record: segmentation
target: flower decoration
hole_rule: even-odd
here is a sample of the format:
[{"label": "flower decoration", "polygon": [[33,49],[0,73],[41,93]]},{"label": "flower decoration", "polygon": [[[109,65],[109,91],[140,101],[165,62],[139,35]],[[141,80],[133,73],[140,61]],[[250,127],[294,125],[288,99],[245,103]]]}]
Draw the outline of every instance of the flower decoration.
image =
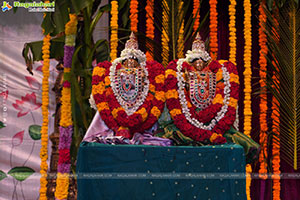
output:
[{"label": "flower decoration", "polygon": [[168,29],[169,25],[169,15],[168,17],[169,10],[169,6],[167,2],[167,0],[163,0],[162,3],[162,4],[165,9],[163,9],[162,16],[162,33],[161,37],[162,51],[162,65],[166,67],[169,61],[169,37],[166,31]]},{"label": "flower decoration", "polygon": [[165,81],[167,89],[166,94],[166,102],[172,118],[176,126],[181,130],[184,135],[193,139],[193,140],[206,142],[209,144],[221,144],[226,142],[226,140],[222,135],[228,130],[235,120],[235,115],[238,97],[239,84],[238,80],[230,78],[237,76],[237,71],[235,65],[228,61],[213,61],[208,65],[208,69],[215,74],[221,73],[222,75],[215,81],[218,83],[215,97],[212,101],[211,105],[199,112],[197,112],[197,107],[193,105],[187,91],[185,90],[184,75],[185,70],[192,71],[193,69],[186,58],[173,61],[167,66]]},{"label": "flower decoration", "polygon": [[138,31],[138,25],[137,27],[138,23],[138,0],[130,0],[130,25],[131,31],[136,32]]},{"label": "flower decoration", "polygon": [[195,33],[197,31],[200,24],[200,0],[194,0],[193,3],[193,16],[195,20],[194,22],[193,29]]},{"label": "flower decoration", "polygon": [[217,59],[218,47],[217,29],[218,25],[218,21],[217,4],[217,0],[209,0],[210,10],[210,23],[209,28],[210,26],[210,44],[209,42],[210,50],[210,56],[211,56],[213,60],[215,60]]},{"label": "flower decoration", "polygon": [[110,56],[111,60],[115,60],[117,57],[118,38],[118,1],[114,0],[112,1],[111,2],[111,19],[110,24],[111,30],[110,47]]},{"label": "flower decoration", "polygon": [[[251,122],[252,118],[251,103],[251,90],[252,92],[251,83],[252,72],[251,69],[251,57],[252,41],[251,30],[252,32],[251,19],[251,4],[250,0],[245,0],[244,3],[244,36],[245,40],[244,53],[244,82],[245,86],[244,91],[245,95],[244,102],[244,131],[245,135],[251,137],[250,132],[251,134]],[[251,199],[250,194],[251,178],[250,174],[252,171],[251,166],[249,163],[246,168],[246,172],[248,175],[246,178],[246,187],[247,199],[249,200]]]},{"label": "flower decoration", "polygon": [[74,51],[75,47],[75,42],[77,30],[77,14],[69,14],[70,21],[65,25],[65,34],[66,34],[64,50],[64,79],[62,92],[61,103],[62,101],[61,110],[61,115],[59,131],[60,132],[59,143],[59,157],[57,169],[58,173],[57,175],[55,196],[57,200],[63,199],[67,199],[68,195],[69,183],[69,175],[71,163],[70,156],[70,148],[72,140],[73,128],[72,116],[71,105],[71,84],[69,79],[72,63],[72,58]]},{"label": "flower decoration", "polygon": [[21,100],[16,100],[16,103],[12,104],[15,109],[19,111],[17,115],[17,117],[21,117],[24,116],[30,112],[37,109],[41,107],[42,104],[36,102],[36,94],[34,92],[30,94],[26,94],[24,98],[22,95]]},{"label": "flower decoration", "polygon": [[184,52],[183,54],[184,48],[184,21],[183,10],[182,8],[184,3],[185,2],[181,1],[179,3],[179,12],[180,18],[179,16],[180,21],[182,18],[182,22],[179,29],[179,35],[177,43],[178,48],[177,52],[178,54],[178,58],[183,58],[184,56]]}]

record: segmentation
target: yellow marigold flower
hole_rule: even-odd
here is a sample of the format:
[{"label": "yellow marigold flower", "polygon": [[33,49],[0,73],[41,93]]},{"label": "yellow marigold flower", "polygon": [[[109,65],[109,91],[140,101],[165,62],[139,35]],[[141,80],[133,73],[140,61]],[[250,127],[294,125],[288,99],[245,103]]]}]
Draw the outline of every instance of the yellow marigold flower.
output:
[{"label": "yellow marigold flower", "polygon": [[105,74],[106,70],[105,68],[101,67],[95,67],[94,69],[94,73],[93,71],[94,75],[103,76]]},{"label": "yellow marigold flower", "polygon": [[151,92],[155,92],[155,86],[153,84],[149,84],[149,89]]},{"label": "yellow marigold flower", "polygon": [[223,136],[221,134],[213,133],[210,138],[210,141],[212,142],[219,136]]},{"label": "yellow marigold flower", "polygon": [[165,99],[165,93],[162,91],[156,91],[155,94],[155,98],[160,101],[163,101],[164,103]]},{"label": "yellow marigold flower", "polygon": [[155,77],[155,81],[156,83],[160,83],[164,84],[164,76],[165,75],[161,74]]},{"label": "yellow marigold flower", "polygon": [[58,172],[57,175],[57,184],[55,193],[55,197],[58,199],[66,199],[68,195],[69,178],[69,177],[67,173],[63,173],[63,174]]},{"label": "yellow marigold flower", "polygon": [[212,103],[215,104],[219,103],[222,104],[223,104],[223,98],[221,94],[217,94],[215,98],[214,98]]},{"label": "yellow marigold flower", "polygon": [[170,75],[174,75],[172,76],[176,77],[176,71],[172,70],[173,69],[169,69],[167,70],[166,70],[165,74],[165,78],[169,77],[167,76]]},{"label": "yellow marigold flower", "polygon": [[155,106],[151,109],[151,113],[157,118],[160,118],[158,117],[162,114],[161,113],[157,106]]},{"label": "yellow marigold flower", "polygon": [[177,115],[182,114],[181,109],[174,109],[170,111],[170,115],[173,117],[175,117]]},{"label": "yellow marigold flower", "polygon": [[100,112],[105,109],[108,109],[108,103],[106,102],[102,102],[98,104],[97,105],[98,111]]},{"label": "yellow marigold flower", "polygon": [[189,109],[190,107],[191,109],[192,105],[190,102],[191,101],[187,101],[187,105]]},{"label": "yellow marigold flower", "polygon": [[223,75],[222,72],[223,74],[222,68],[221,70],[220,68],[216,74],[216,81],[221,81],[219,80],[223,79]]},{"label": "yellow marigold flower", "polygon": [[230,82],[234,82],[239,84],[239,76],[233,73],[230,73]]},{"label": "yellow marigold flower", "polygon": [[224,64],[225,62],[229,62],[226,60],[220,60],[218,61],[221,65]]},{"label": "yellow marigold flower", "polygon": [[101,82],[97,85],[93,85],[92,88],[94,94],[103,94],[103,93],[105,90],[105,86],[103,82]]},{"label": "yellow marigold flower", "polygon": [[117,118],[118,114],[117,115],[118,111],[119,111],[123,109],[122,107],[117,107],[119,108],[115,108],[112,112],[113,117],[116,118]]},{"label": "yellow marigold flower", "polygon": [[142,118],[143,123],[147,118],[148,114],[145,108],[143,107],[136,112],[136,113],[141,114]]},{"label": "yellow marigold flower", "polygon": [[172,89],[174,90],[168,90],[166,93],[166,98],[169,99],[173,98],[178,99],[178,93],[176,89]]},{"label": "yellow marigold flower", "polygon": [[238,103],[237,99],[235,99],[231,97],[229,101],[229,106],[233,106],[231,107],[236,108],[237,107],[237,103]]},{"label": "yellow marigold flower", "polygon": [[110,77],[108,76],[106,76],[104,80],[105,83],[105,87],[110,86],[111,81],[110,83]]},{"label": "yellow marigold flower", "polygon": [[69,73],[71,70],[71,68],[64,68],[64,73]]}]

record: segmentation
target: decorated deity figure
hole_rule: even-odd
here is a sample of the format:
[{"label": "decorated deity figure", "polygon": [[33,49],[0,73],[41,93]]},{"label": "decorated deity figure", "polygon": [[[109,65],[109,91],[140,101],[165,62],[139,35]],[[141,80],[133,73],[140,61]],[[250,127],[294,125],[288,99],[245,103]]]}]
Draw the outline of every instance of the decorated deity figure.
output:
[{"label": "decorated deity figure", "polygon": [[248,144],[244,147],[248,153],[251,148],[257,153],[258,145],[249,138],[235,130],[233,125],[236,119],[237,108],[239,93],[239,78],[236,66],[229,61],[223,60],[216,60],[212,61],[199,34],[198,33],[192,46],[192,50],[188,50],[185,58],[170,62],[165,73],[166,93],[166,102],[169,112],[177,130],[171,130],[173,134],[167,133],[164,135],[175,140],[175,144],[180,145],[190,144],[195,145],[205,145],[224,144],[227,140],[239,143],[240,138]]},{"label": "decorated deity figure", "polygon": [[154,137],[149,129],[154,126],[164,109],[165,98],[164,75],[164,69],[162,65],[155,61],[146,61],[146,57],[144,53],[138,49],[138,44],[133,32],[125,45],[125,49],[121,53],[120,57],[116,59],[111,63],[107,61],[100,63],[93,69],[92,86],[92,95],[95,107],[98,111],[86,135],[84,140],[89,141],[96,141],[106,143],[147,143],[157,145],[170,145],[170,140]]}]

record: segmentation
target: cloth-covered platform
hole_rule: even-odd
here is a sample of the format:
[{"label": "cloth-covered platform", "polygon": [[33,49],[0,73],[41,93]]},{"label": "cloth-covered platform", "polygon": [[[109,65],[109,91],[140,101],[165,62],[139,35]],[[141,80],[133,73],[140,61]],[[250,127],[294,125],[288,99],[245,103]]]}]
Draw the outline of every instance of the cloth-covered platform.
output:
[{"label": "cloth-covered platform", "polygon": [[182,199],[225,200],[246,199],[245,185],[245,159],[243,147],[236,145],[204,146],[198,147],[186,146],[178,147],[173,146],[169,147],[150,146],[140,145],[111,145],[95,143],[82,143],[80,147],[78,155],[77,168],[78,200],[103,199],[109,199],[113,200],[124,199],[136,200],[149,199]]}]

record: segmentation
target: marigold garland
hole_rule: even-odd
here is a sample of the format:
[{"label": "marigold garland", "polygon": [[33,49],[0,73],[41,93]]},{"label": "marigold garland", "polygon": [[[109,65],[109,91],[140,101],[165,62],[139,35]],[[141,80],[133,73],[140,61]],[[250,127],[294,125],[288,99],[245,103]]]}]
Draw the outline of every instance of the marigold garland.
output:
[{"label": "marigold garland", "polygon": [[198,30],[200,23],[200,0],[194,0],[193,3],[193,16],[195,20],[194,22],[193,29],[194,33]]},{"label": "marigold garland", "polygon": [[[40,199],[45,200],[47,199],[46,192],[47,194],[47,174],[48,166],[47,162],[48,156],[48,125],[49,121],[48,117],[49,113],[48,109],[49,101],[49,80],[50,71],[49,73],[50,59],[50,41],[51,37],[49,33],[44,37],[43,42],[42,53],[43,65],[42,70],[43,74],[42,87],[42,115],[43,121],[41,129],[41,143],[40,156],[41,160],[40,169],[41,176],[40,181]],[[45,1],[46,4],[50,1]],[[44,14],[44,18],[45,16],[47,14]]]},{"label": "marigold garland", "polygon": [[182,18],[182,23],[179,30],[179,35],[177,43],[178,48],[177,52],[178,54],[178,58],[183,58],[184,56],[184,21],[183,10],[182,8],[184,3],[185,2],[181,1],[179,3],[179,17],[180,21]]},{"label": "marigold garland", "polygon": [[[198,128],[190,123],[183,113],[182,106],[180,101],[178,89],[177,68],[177,61],[172,61],[167,67],[165,81],[167,89],[166,94],[166,104],[170,112],[170,114],[176,126],[181,128],[180,129],[184,135],[193,139],[197,141],[211,141],[211,144],[221,144],[226,142],[226,139],[222,136],[230,127],[234,122],[238,96],[239,85],[239,81],[235,78],[230,78],[237,76],[237,70],[235,66],[231,62],[225,61],[213,61],[209,64],[208,68],[213,72],[217,74],[217,80],[218,84],[216,87],[216,95],[212,102],[210,106],[198,113],[195,106],[191,102],[190,98],[187,91],[185,91],[185,96],[190,113],[192,117],[204,123],[208,123],[211,122],[220,110],[224,103],[223,101],[224,99],[224,87],[223,76],[218,76],[218,74],[222,74],[222,63],[227,70],[230,75],[229,81],[231,86],[230,89],[230,102],[225,116],[214,126],[212,130],[209,130]],[[189,71],[193,70],[192,66],[185,62],[182,65],[182,71],[185,71],[185,67]]]},{"label": "marigold garland", "polygon": [[[119,130],[120,126],[129,129],[130,133],[141,132],[148,129],[152,127],[159,117],[162,112],[163,112],[165,99],[164,75],[164,69],[162,65],[155,61],[147,61],[146,67],[152,70],[148,70],[148,78],[150,83],[148,95],[143,103],[136,112],[129,116],[126,113],[123,107],[119,103],[116,98],[109,83],[105,83],[106,87],[100,90],[96,90],[96,88],[99,84],[103,84],[105,77],[109,76],[111,63],[106,61],[105,62],[99,63],[97,67],[96,66],[93,72],[92,83],[92,93],[99,112],[103,120],[109,128],[115,131]],[[121,65],[117,64],[117,69],[120,69]],[[99,72],[105,72],[100,74]]]},{"label": "marigold garland", "polygon": [[209,24],[210,32],[210,44],[209,42],[210,50],[210,55],[213,61],[217,59],[218,47],[218,35],[217,31],[218,23],[217,3],[217,0],[209,0],[210,8],[210,26]]},{"label": "marigold garland", "polygon": [[72,139],[73,127],[71,107],[71,91],[70,74],[75,43],[77,28],[77,18],[76,14],[69,14],[70,21],[65,25],[65,34],[66,36],[64,50],[64,79],[62,92],[61,103],[62,101],[61,110],[61,115],[59,131],[60,132],[59,145],[59,157],[57,169],[58,173],[57,175],[55,195],[56,199],[67,199],[68,195],[69,184],[70,160],[70,147]]},{"label": "marigold garland", "polygon": [[[135,32],[135,34],[138,30],[138,25],[137,27],[138,23],[138,0],[131,0],[130,3],[130,25],[131,31]],[[148,0],[147,3],[148,5]],[[152,1],[153,3],[153,0]]]},{"label": "marigold garland", "polygon": [[229,61],[230,61],[235,64],[236,64],[236,26],[235,28],[236,20],[236,15],[235,17],[236,11],[236,0],[230,0],[229,11],[229,48],[230,46],[229,55]]},{"label": "marigold garland", "polygon": [[265,158],[267,157],[267,133],[266,133],[268,129],[267,122],[267,111],[268,109],[267,104],[266,83],[265,84],[266,79],[267,65],[267,61],[266,57],[268,52],[267,44],[266,46],[267,38],[265,32],[264,33],[266,20],[267,19],[266,14],[263,7],[265,5],[265,1],[260,2],[259,10],[260,14],[259,19],[259,43],[260,49],[259,54],[260,52],[259,58],[260,72],[260,87],[262,90],[260,96],[260,115],[259,119],[260,123],[260,141],[261,150],[259,156],[260,167],[259,171],[260,175],[261,178],[266,179],[268,170],[267,169],[267,163]]},{"label": "marigold garland", "polygon": [[116,59],[117,57],[118,38],[118,1],[114,0],[112,1],[111,2],[111,19],[110,24],[111,30],[110,47],[110,57],[112,61]]},{"label": "marigold garland", "polygon": [[169,37],[166,31],[168,29],[169,25],[169,17],[168,15],[169,11],[169,7],[167,1],[168,0],[163,0],[162,3],[162,4],[165,9],[163,9],[162,18],[162,33],[161,37],[162,49],[162,65],[166,67],[169,61]]},{"label": "marigold garland", "polygon": [[[150,39],[150,40],[154,40],[154,29],[155,31],[154,22],[154,15],[153,17],[154,11],[154,0],[147,0],[147,4],[145,8],[146,12],[146,37]],[[147,47],[152,51],[146,51],[146,57],[148,61],[154,60],[153,59],[153,44],[151,43],[147,43]]]},{"label": "marigold garland", "polygon": [[[252,92],[251,83],[252,72],[251,69],[251,58],[252,38],[251,33],[252,29],[251,22],[251,4],[250,0],[245,0],[244,3],[244,37],[245,41],[244,54],[244,67],[245,69],[243,75],[244,73],[244,82],[245,86],[244,91],[245,95],[244,102],[244,131],[245,135],[251,137],[250,132],[251,134],[251,121],[252,117],[251,104],[251,90]],[[246,189],[247,199],[250,200],[251,198],[250,194],[251,178],[250,174],[252,171],[252,169],[250,164],[248,164],[246,168],[247,177],[246,178]]]}]

